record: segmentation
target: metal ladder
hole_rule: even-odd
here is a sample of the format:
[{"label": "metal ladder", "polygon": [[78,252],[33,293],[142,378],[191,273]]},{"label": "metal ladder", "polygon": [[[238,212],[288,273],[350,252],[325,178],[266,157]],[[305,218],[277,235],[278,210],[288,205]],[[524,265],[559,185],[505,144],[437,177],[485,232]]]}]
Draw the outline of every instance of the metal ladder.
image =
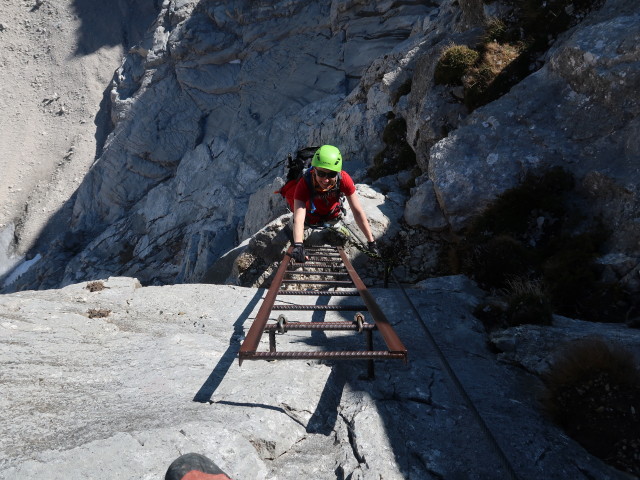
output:
[{"label": "metal ladder", "polygon": [[[321,247],[306,247],[306,251],[309,261],[302,263],[295,263],[292,258],[293,247],[289,248],[278,269],[239,351],[239,364],[246,360],[319,359],[336,359],[343,360],[364,359],[368,360],[369,377],[373,377],[373,360],[401,359],[407,362],[407,350],[386,318],[384,314],[352,266],[342,247],[323,246]],[[366,350],[319,351],[277,351],[276,342],[276,333],[284,334],[288,331],[352,331],[366,334]],[[267,324],[273,310],[278,311],[290,310],[305,311],[357,311],[353,321],[320,322],[289,322],[282,313],[276,322]],[[323,296],[359,296],[364,305],[312,305],[276,304],[276,298],[294,295]],[[379,331],[387,350],[373,350],[373,331]],[[269,333],[269,351],[257,351],[263,332]],[[360,310],[367,311],[374,323],[367,322],[364,315]],[[313,289],[306,289],[306,286],[317,286]]]}]

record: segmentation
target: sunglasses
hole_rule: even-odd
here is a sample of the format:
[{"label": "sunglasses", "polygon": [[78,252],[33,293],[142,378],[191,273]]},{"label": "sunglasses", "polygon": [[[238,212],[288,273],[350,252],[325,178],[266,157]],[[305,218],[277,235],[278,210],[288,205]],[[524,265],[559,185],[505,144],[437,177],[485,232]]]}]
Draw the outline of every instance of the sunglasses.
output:
[{"label": "sunglasses", "polygon": [[315,169],[314,171],[319,178],[334,178],[336,177],[338,172],[334,171],[322,171]]}]

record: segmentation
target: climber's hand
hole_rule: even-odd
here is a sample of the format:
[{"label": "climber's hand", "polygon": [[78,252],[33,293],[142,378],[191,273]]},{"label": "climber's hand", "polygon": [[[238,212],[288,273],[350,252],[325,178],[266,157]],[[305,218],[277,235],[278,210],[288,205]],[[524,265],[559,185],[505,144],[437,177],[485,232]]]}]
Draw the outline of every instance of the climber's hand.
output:
[{"label": "climber's hand", "polygon": [[292,256],[295,261],[300,263],[304,263],[306,260],[304,247],[303,243],[295,243],[294,246],[292,253]]},{"label": "climber's hand", "polygon": [[372,242],[368,242],[368,251],[374,256],[380,257],[381,256],[376,241],[370,241]]}]

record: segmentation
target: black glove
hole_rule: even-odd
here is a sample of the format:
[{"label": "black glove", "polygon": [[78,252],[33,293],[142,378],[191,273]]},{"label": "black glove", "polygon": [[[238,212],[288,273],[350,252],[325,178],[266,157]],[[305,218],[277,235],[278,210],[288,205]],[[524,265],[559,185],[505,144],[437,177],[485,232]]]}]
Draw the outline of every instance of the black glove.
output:
[{"label": "black glove", "polygon": [[292,253],[292,256],[295,261],[300,263],[304,263],[306,260],[305,254],[304,247],[303,243],[295,243],[294,246]]},{"label": "black glove", "polygon": [[368,250],[372,255],[380,257],[381,256],[376,241],[374,240],[375,241],[368,242]]}]

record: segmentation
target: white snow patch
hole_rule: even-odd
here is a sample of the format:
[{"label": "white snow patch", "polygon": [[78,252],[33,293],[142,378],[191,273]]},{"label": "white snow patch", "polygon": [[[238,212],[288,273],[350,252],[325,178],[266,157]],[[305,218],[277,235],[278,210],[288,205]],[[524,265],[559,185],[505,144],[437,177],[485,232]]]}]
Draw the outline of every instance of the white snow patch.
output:
[{"label": "white snow patch", "polygon": [[4,287],[10,286],[13,283],[21,276],[28,271],[30,267],[36,263],[42,258],[39,253],[30,260],[26,260],[19,264],[4,281]]}]

